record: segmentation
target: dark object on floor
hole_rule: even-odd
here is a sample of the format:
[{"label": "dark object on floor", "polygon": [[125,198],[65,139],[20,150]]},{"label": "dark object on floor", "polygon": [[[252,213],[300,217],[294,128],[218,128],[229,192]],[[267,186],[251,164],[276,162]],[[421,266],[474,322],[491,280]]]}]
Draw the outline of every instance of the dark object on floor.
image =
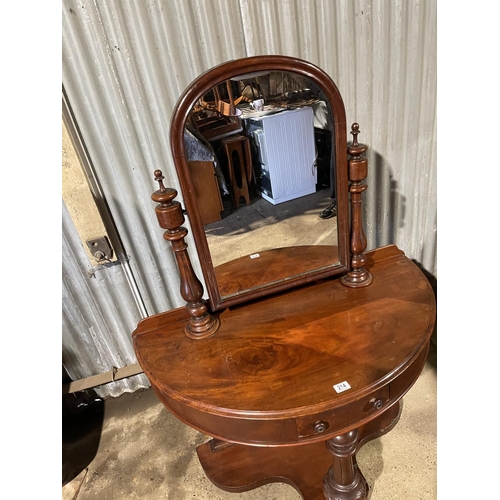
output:
[{"label": "dark object on floor", "polygon": [[322,219],[328,219],[337,215],[337,208],[335,200],[318,215]]},{"label": "dark object on floor", "polygon": [[104,402],[92,389],[72,394],[63,395],[62,400],[62,485],[67,484],[79,475],[93,460],[98,450],[104,417]]}]

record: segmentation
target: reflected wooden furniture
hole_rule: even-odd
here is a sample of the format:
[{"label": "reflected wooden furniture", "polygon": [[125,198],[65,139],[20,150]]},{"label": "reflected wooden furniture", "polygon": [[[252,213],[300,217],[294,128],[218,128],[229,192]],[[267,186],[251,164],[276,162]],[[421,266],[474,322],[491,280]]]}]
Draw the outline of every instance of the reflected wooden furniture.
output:
[{"label": "reflected wooden furniture", "polygon": [[389,431],[396,424],[399,414],[399,401],[417,379],[425,363],[435,318],[435,303],[432,289],[422,272],[394,245],[366,253],[366,265],[374,279],[370,286],[355,289],[344,286],[338,279],[330,278],[212,314],[221,323],[216,334],[202,340],[193,340],[184,335],[188,314],[184,307],[142,320],[133,334],[135,352],[159,399],[180,420],[213,438],[196,450],[208,477],[221,489],[237,492],[248,490],[269,482],[282,481],[292,485],[308,500],[331,499],[366,499],[369,488],[356,462],[356,452],[368,440]]},{"label": "reflected wooden furniture", "polygon": [[235,208],[239,208],[240,199],[244,198],[246,205],[250,205],[250,198],[248,186],[252,176],[252,164],[250,146],[248,138],[239,134],[221,140],[226,155],[230,181],[232,200]]},{"label": "reflected wooden furniture", "polygon": [[207,224],[221,220],[221,214],[223,207],[220,191],[213,162],[209,161],[189,161],[188,163],[198,203],[200,213],[203,224]]}]

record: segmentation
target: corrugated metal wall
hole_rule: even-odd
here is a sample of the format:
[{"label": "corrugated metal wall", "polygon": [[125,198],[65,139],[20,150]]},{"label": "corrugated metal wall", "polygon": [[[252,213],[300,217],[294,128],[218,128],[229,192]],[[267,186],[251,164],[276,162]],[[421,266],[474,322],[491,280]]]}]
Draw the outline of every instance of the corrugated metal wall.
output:
[{"label": "corrugated metal wall", "polygon": [[[64,0],[62,4],[63,42],[63,84],[101,186],[121,238],[148,315],[182,305],[178,275],[172,254],[157,224],[150,195],[155,189],[152,172],[159,167],[164,173],[167,184],[179,189],[169,149],[169,120],[178,96],[199,73],[230,59],[261,54],[284,54],[310,60],[331,75],[345,100],[347,121],[360,123],[360,141],[368,144],[370,165],[366,203],[366,230],[369,248],[394,243],[436,277],[436,1],[290,0],[114,0],[92,1]],[[70,349],[73,354],[68,370],[73,378],[94,374],[135,360],[129,337],[141,313],[134,308],[127,281],[120,277],[116,267],[101,271],[109,276],[90,286],[77,246],[81,245],[67,218],[63,227],[66,250],[63,255],[65,277],[75,285],[65,291],[64,304],[78,304],[64,321],[63,354]],[[111,388],[100,388],[101,395],[114,395],[139,386],[116,381]],[[192,238],[187,239],[197,274],[202,278]],[[94,310],[107,310],[106,316],[93,317]],[[82,302],[81,293],[87,293],[90,299]],[[95,349],[99,357],[87,355]]]}]

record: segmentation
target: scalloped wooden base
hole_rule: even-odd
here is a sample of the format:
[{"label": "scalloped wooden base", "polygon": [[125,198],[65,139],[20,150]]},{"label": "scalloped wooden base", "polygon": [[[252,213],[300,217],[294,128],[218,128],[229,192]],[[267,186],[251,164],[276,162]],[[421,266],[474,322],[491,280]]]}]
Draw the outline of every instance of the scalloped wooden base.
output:
[{"label": "scalloped wooden base", "polygon": [[[388,432],[397,424],[400,414],[399,401],[380,416],[353,432],[355,436],[350,444],[353,450],[343,455],[335,438],[326,441],[295,446],[273,447],[262,447],[233,444],[213,439],[197,448],[197,453],[201,464],[208,478],[220,489],[235,493],[248,491],[269,483],[278,482],[289,484],[301,494],[304,500],[366,500],[369,495],[369,487],[356,462],[355,454],[365,443]],[[355,478],[346,485],[341,484],[343,471]]]}]

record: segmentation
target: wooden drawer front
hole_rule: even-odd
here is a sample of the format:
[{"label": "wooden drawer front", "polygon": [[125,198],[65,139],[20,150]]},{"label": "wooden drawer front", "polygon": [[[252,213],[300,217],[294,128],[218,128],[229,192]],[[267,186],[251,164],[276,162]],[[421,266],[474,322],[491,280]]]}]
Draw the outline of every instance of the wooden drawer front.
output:
[{"label": "wooden drawer front", "polygon": [[343,429],[380,411],[383,411],[390,399],[389,394],[389,385],[384,387],[356,401],[350,403],[338,408],[306,417],[300,417],[296,419],[297,434],[299,439],[331,434],[335,435],[341,433]]},{"label": "wooden drawer front", "polygon": [[293,418],[279,420],[275,419],[253,419],[246,417],[231,417],[205,412],[179,402],[163,393],[153,385],[154,390],[160,400],[173,415],[188,425],[207,435],[221,440],[235,443],[252,445],[279,444],[293,444],[297,442],[295,423]]}]

